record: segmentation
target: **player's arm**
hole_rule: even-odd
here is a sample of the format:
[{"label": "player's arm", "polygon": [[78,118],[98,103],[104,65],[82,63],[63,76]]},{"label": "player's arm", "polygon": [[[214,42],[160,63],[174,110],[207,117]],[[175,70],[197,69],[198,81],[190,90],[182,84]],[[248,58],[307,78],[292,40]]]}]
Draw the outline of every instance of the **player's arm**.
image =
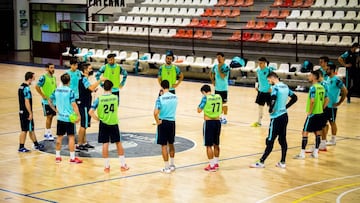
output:
[{"label": "player's arm", "polygon": [[206,102],[206,96],[204,96],[201,101],[201,102],[198,107],[197,110],[198,113],[201,113],[203,110],[205,106]]},{"label": "player's arm", "polygon": [[88,112],[91,117],[95,120],[99,121],[99,119],[97,115],[95,113],[95,109],[91,108],[90,108],[89,112]]},{"label": "player's arm", "polygon": [[228,66],[226,65],[224,69],[220,68],[220,76],[223,80],[224,79],[230,70]]},{"label": "player's arm", "polygon": [[306,113],[309,115],[311,115],[313,111],[315,100],[316,99],[312,98],[310,99],[309,112]]},{"label": "player's arm", "polygon": [[349,64],[346,64],[345,59],[347,56],[347,52],[345,52],[345,53],[338,57],[338,62],[343,66],[347,68],[351,67],[351,66],[350,62]]},{"label": "player's arm", "polygon": [[121,88],[125,85],[128,73],[127,72],[124,68],[121,68],[121,70],[120,74],[123,75],[122,80],[120,83],[119,88]]},{"label": "player's arm", "polygon": [[93,91],[97,90],[96,89],[100,84],[100,83],[105,81],[107,79],[101,76],[100,79],[95,82],[96,83],[90,84],[87,78],[86,80],[84,76],[84,78],[83,81],[82,81],[85,87],[87,87],[87,89],[88,89],[93,92]]},{"label": "player's arm", "polygon": [[53,92],[50,96],[49,100],[48,98],[48,103],[50,107],[51,108],[56,112],[58,112],[54,104],[55,99],[55,95]]},{"label": "player's arm", "polygon": [[101,66],[101,68],[96,72],[95,76],[96,80],[100,80],[100,76],[104,73],[105,69],[105,65]]},{"label": "player's arm", "polygon": [[175,88],[183,81],[184,77],[183,73],[179,71],[181,70],[177,67],[176,66],[178,79],[177,82],[172,86]]},{"label": "player's arm", "polygon": [[275,105],[277,97],[277,96],[278,95],[275,94],[271,95],[269,110],[269,113],[273,113],[273,109]]},{"label": "player's arm", "polygon": [[161,105],[159,97],[156,101],[154,110],[153,115],[155,120],[157,124],[158,125],[162,124],[161,123],[161,119],[160,121],[159,117]]},{"label": "player's arm", "polygon": [[43,77],[45,76],[41,76],[36,86],[35,87],[35,88],[38,93],[43,99],[47,99],[45,95],[43,93],[41,89],[41,86],[43,86],[45,78]]},{"label": "player's arm", "polygon": [[288,96],[290,97],[290,101],[286,104],[286,109],[287,109],[293,105],[293,104],[297,102],[298,98],[297,95],[293,94]]},{"label": "player's arm", "polygon": [[340,97],[341,95],[339,102],[334,105],[336,106],[340,106],[345,99],[348,93],[348,91],[346,87],[344,85],[341,89]]},{"label": "player's arm", "polygon": [[214,66],[209,73],[209,76],[212,84],[215,85],[215,75],[214,70],[213,70],[215,66]]}]

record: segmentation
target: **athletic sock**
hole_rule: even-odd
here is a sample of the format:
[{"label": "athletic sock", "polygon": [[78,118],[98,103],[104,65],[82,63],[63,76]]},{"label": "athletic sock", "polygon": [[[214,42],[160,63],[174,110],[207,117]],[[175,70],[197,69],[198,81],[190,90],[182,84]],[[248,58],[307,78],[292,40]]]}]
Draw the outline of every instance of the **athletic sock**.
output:
[{"label": "athletic sock", "polygon": [[71,160],[75,159],[75,152],[70,152],[70,159],[73,159]]},{"label": "athletic sock", "polygon": [[119,155],[119,158],[121,166],[125,166],[126,165],[125,160],[125,156],[123,155]]},{"label": "athletic sock", "polygon": [[109,168],[110,166],[109,162],[109,158],[104,158],[105,166],[105,168]]},{"label": "athletic sock", "polygon": [[174,158],[171,158],[170,156],[170,165],[174,165]]},{"label": "athletic sock", "polygon": [[60,156],[60,151],[55,151],[56,153],[56,157],[60,157],[61,155]]},{"label": "athletic sock", "polygon": [[308,140],[308,137],[302,137],[302,149],[305,150]]},{"label": "athletic sock", "polygon": [[319,148],[321,137],[320,139],[321,136],[320,135],[316,135],[315,144],[315,149],[318,149]]}]

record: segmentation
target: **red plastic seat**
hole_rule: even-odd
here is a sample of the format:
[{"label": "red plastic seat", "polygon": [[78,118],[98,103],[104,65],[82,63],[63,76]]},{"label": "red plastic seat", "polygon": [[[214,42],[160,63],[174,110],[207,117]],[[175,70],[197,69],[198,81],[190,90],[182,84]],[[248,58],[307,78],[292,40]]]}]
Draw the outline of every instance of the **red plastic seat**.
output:
[{"label": "red plastic seat", "polygon": [[282,4],[283,3],[282,0],[275,0],[273,4],[272,3],[271,7],[280,7]]},{"label": "red plastic seat", "polygon": [[263,29],[264,28],[266,24],[265,21],[260,21],[256,23],[255,28],[256,29]]},{"label": "red plastic seat", "polygon": [[260,40],[257,41],[260,42],[268,42],[271,38],[272,40],[272,34],[270,33],[264,33],[264,34]]},{"label": "red plastic seat", "polygon": [[181,38],[185,36],[185,30],[183,29],[179,29],[175,35],[172,37]]},{"label": "red plastic seat", "polygon": [[270,14],[266,17],[268,18],[277,18],[279,15],[279,10],[275,9],[273,10],[271,10]]},{"label": "red plastic seat", "polygon": [[213,17],[220,16],[222,14],[222,10],[220,8],[216,8],[216,10],[215,8],[211,16]]},{"label": "red plastic seat", "polygon": [[250,41],[254,42],[259,41],[262,37],[261,33],[257,32],[253,33],[253,35],[246,41]]},{"label": "red plastic seat", "polygon": [[207,25],[206,26],[206,27],[210,27],[215,28],[217,25],[217,20],[215,19],[211,19]]},{"label": "red plastic seat", "polygon": [[288,10],[282,10],[280,14],[279,14],[277,18],[279,19],[283,19],[289,16],[290,15],[290,11]]},{"label": "red plastic seat", "polygon": [[276,22],[274,21],[268,21],[265,27],[261,29],[266,30],[272,30],[275,26],[276,28]]},{"label": "red plastic seat", "polygon": [[201,14],[201,16],[206,17],[211,16],[213,12],[213,9],[211,8],[206,8],[203,14]]},{"label": "red plastic seat", "polygon": [[256,24],[257,23],[253,20],[249,20],[246,25],[245,28],[251,29],[255,28]]},{"label": "red plastic seat", "polygon": [[291,6],[289,6],[293,8],[302,7],[303,4],[303,0],[295,0]]},{"label": "red plastic seat", "polygon": [[235,0],[228,0],[224,6],[234,6],[235,2]]},{"label": "red plastic seat", "polygon": [[292,4],[292,0],[286,0],[279,6],[282,7],[290,7]]},{"label": "red plastic seat", "polygon": [[211,30],[207,30],[203,33],[205,34],[200,38],[203,39],[208,39],[212,38],[212,31]]},{"label": "red plastic seat", "polygon": [[225,8],[221,14],[220,16],[225,17],[227,17],[231,15],[231,9],[229,8]]},{"label": "red plastic seat", "polygon": [[263,9],[257,17],[258,18],[266,18],[269,14],[269,10],[267,9]]},{"label": "red plastic seat", "polygon": [[254,0],[246,0],[244,4],[241,6],[246,7],[253,6],[254,4]]},{"label": "red plastic seat", "polygon": [[235,5],[234,3],[234,7],[243,6],[244,4],[244,0],[236,0]]},{"label": "red plastic seat", "polygon": [[200,39],[203,35],[203,30],[196,30],[196,31],[193,37],[197,39]]},{"label": "red plastic seat", "polygon": [[197,18],[193,18],[188,26],[198,26],[199,24],[199,19]]},{"label": "red plastic seat", "polygon": [[314,4],[314,0],[305,0],[302,6],[300,7],[305,8],[307,8],[313,5]]},{"label": "red plastic seat", "polygon": [[228,38],[228,40],[233,41],[240,41],[241,40],[241,36],[240,31],[235,31],[232,35],[232,36]]},{"label": "red plastic seat", "polygon": [[240,9],[233,9],[231,13],[228,17],[232,18],[235,17],[240,16]]},{"label": "red plastic seat", "polygon": [[193,36],[193,30],[191,29],[187,30],[186,31],[186,32],[183,37],[184,38],[192,38]]},{"label": "red plastic seat", "polygon": [[208,24],[208,20],[205,18],[203,18],[198,25],[198,27],[206,27]]},{"label": "red plastic seat", "polygon": [[226,4],[227,0],[219,0],[217,4],[213,5],[216,6],[224,6]]},{"label": "red plastic seat", "polygon": [[223,19],[219,21],[216,26],[217,28],[221,28],[226,27],[227,23],[225,19]]},{"label": "red plastic seat", "polygon": [[244,41],[246,41],[251,38],[251,33],[249,32],[244,32],[241,39]]}]

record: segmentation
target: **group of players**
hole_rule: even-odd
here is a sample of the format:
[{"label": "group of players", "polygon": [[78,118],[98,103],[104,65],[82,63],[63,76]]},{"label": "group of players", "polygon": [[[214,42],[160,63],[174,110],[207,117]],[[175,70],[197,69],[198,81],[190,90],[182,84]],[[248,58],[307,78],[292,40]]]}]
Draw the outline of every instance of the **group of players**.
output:
[{"label": "group of players", "polygon": [[[55,140],[50,131],[53,117],[57,115],[56,151],[55,160],[59,164],[62,160],[60,153],[63,135],[67,134],[69,141],[70,163],[82,163],[82,160],[75,156],[75,147],[79,150],[86,150],[93,147],[86,140],[86,130],[90,125],[90,118],[100,121],[98,142],[103,144],[103,157],[105,161],[104,172],[110,172],[110,162],[108,156],[109,143],[115,143],[119,157],[121,172],[129,169],[125,162],[124,150],[121,143],[118,121],[119,89],[125,85],[127,76],[126,70],[116,63],[114,54],[108,54],[107,63],[98,70],[95,76],[97,81],[91,85],[88,78],[93,72],[91,65],[87,63],[80,63],[78,68],[78,61],[75,57],[70,59],[70,69],[60,77],[63,86],[57,87],[53,64],[46,64],[46,74],[41,76],[36,86],[37,92],[41,95],[46,121],[44,137],[48,140]],[[307,115],[302,134],[302,149],[299,155],[295,156],[296,159],[304,159],[308,140],[308,134],[314,132],[316,136],[315,147],[312,151],[312,157],[317,158],[319,149],[326,150],[327,121],[331,122],[332,140],[327,144],[335,144],[336,133],[337,129],[335,121],[337,108],[346,98],[347,91],[341,79],[336,76],[336,66],[326,57],[320,57],[320,63],[321,69],[310,72],[309,81],[313,84],[310,88],[306,109]],[[255,101],[259,106],[258,121],[251,126],[260,127],[265,103],[269,106],[270,120],[269,131],[266,140],[266,148],[260,160],[249,166],[255,168],[263,168],[265,160],[272,151],[274,142],[278,136],[282,151],[281,160],[277,163],[277,167],[286,168],[285,162],[287,149],[286,133],[288,120],[287,109],[297,101],[297,96],[291,91],[287,85],[280,81],[278,76],[268,64],[265,58],[261,57],[258,61],[256,90],[258,94]],[[210,78],[216,92],[212,93],[210,85],[203,85],[200,90],[203,96],[198,107],[198,112],[204,112],[204,143],[209,164],[203,169],[211,172],[219,170],[219,165],[221,124],[227,124],[227,111],[228,84],[230,69],[226,63],[224,53],[217,53],[216,57],[218,62],[210,71]],[[166,51],[165,64],[161,65],[158,72],[158,80],[161,90],[155,104],[154,115],[157,126],[156,143],[160,145],[165,166],[160,172],[170,173],[176,169],[174,162],[175,150],[174,144],[175,138],[175,121],[178,99],[175,93],[175,89],[182,81],[184,77],[179,68],[173,64],[174,56],[173,51]],[[35,80],[34,73],[28,71],[25,75],[25,81],[18,90],[19,100],[21,128],[19,152],[30,152],[24,145],[27,132],[34,143],[35,149],[43,150],[44,146],[37,142],[34,132],[34,125],[32,113],[32,96],[29,86]],[[105,93],[92,102],[92,94],[101,83]],[[75,123],[80,122],[77,146],[75,142]],[[70,121],[70,115],[75,113],[77,117],[74,123]]]}]

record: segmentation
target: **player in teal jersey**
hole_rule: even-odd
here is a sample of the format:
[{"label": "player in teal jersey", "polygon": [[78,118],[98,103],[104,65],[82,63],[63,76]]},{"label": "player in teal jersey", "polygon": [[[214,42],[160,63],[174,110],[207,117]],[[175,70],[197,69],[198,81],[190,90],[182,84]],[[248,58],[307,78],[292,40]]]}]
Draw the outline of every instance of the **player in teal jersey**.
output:
[{"label": "player in teal jersey", "polygon": [[29,136],[31,140],[32,140],[34,144],[34,148],[38,150],[43,150],[45,146],[37,142],[36,136],[34,130],[33,110],[32,105],[32,94],[30,88],[30,86],[35,79],[35,74],[32,72],[26,72],[25,76],[25,80],[20,86],[18,90],[19,112],[21,131],[19,138],[19,147],[18,152],[30,152],[30,150],[26,148],[25,147],[26,136],[29,131]]},{"label": "player in teal jersey", "polygon": [[[335,74],[336,70],[336,66],[334,63],[330,62],[329,61],[328,66],[327,73],[329,77],[328,82],[328,95],[329,101],[328,105],[325,109],[326,122],[327,121],[329,121],[331,129],[332,136],[330,141],[325,144],[329,145],[335,145],[336,143],[336,137],[337,131],[336,118],[338,106],[342,104],[346,97],[348,92],[346,87],[342,80]],[[324,130],[323,133],[325,136],[325,140],[328,132],[328,126],[326,125]]]},{"label": "player in teal jersey", "polygon": [[256,69],[257,75],[257,81],[255,84],[255,90],[257,91],[257,95],[255,103],[257,103],[259,108],[258,113],[258,120],[251,125],[253,127],[259,127],[262,125],[261,122],[262,121],[264,105],[267,104],[269,107],[270,103],[270,98],[271,86],[268,81],[267,77],[271,71],[272,72],[274,68],[267,65],[268,61],[265,57],[262,57],[258,59],[258,68]]},{"label": "player in teal jersey", "polygon": [[81,78],[81,71],[78,70],[78,62],[76,57],[72,57],[71,59],[70,57],[70,69],[65,72],[68,73],[70,77],[70,82],[69,86],[73,91],[75,95],[75,99],[78,100],[79,98],[79,91],[78,87],[79,81]]},{"label": "player in teal jersey", "polygon": [[[121,166],[119,170],[124,171],[130,170],[125,161],[124,150],[121,141],[121,137],[118,124],[118,97],[112,93],[113,83],[109,80],[105,80],[103,85],[104,89],[104,94],[98,97],[93,103],[89,112],[89,115],[96,120],[100,121],[99,126],[99,131],[98,142],[102,144],[102,155],[105,161],[105,165],[104,172],[109,173],[110,171],[110,164],[108,150],[109,152],[109,143],[115,143],[117,150]],[[95,110],[97,110],[97,115],[95,114]]]},{"label": "player in teal jersey", "polygon": [[[297,101],[297,97],[292,90],[290,90],[288,86],[282,82],[279,81],[279,77],[275,72],[271,72],[267,77],[269,82],[272,86],[271,96],[271,100],[269,108],[270,118],[271,118],[269,127],[268,136],[266,139],[266,147],[264,152],[260,160],[255,163],[250,165],[251,168],[265,168],[265,161],[272,151],[274,143],[278,135],[278,141],[281,147],[281,160],[275,165],[281,168],[286,168],[285,162],[287,150],[287,142],[286,138],[287,130],[288,118],[287,109],[291,106]],[[292,99],[287,103],[289,97]]]},{"label": "player in teal jersey", "polygon": [[215,87],[215,94],[219,94],[222,98],[222,113],[220,117],[220,121],[223,125],[227,123],[227,118],[226,118],[228,111],[227,100],[228,102],[228,83],[230,71],[230,69],[228,65],[224,63],[225,61],[224,53],[220,52],[216,54],[216,59],[217,57],[218,64],[214,65],[210,72],[210,78],[212,83]]},{"label": "player in teal jersey", "polygon": [[[107,63],[104,65],[96,72],[95,77],[98,80],[100,80],[100,76],[102,75],[113,83],[112,92],[112,94],[116,95],[119,98],[119,90],[125,85],[127,77],[128,74],[126,70],[118,64],[115,60],[116,54],[108,54],[107,59]],[[121,81],[120,82],[121,76],[119,75],[123,76]]]},{"label": "player in teal jersey", "polygon": [[314,132],[316,137],[315,142],[315,148],[311,156],[314,158],[318,158],[318,154],[320,142],[320,138],[324,124],[323,110],[326,106],[328,101],[326,93],[324,86],[319,83],[320,73],[319,71],[312,71],[309,75],[309,80],[312,84],[309,90],[306,107],[307,116],[305,121],[303,130],[302,135],[302,145],[301,149],[300,154],[293,157],[296,159],[305,159],[305,150],[308,140],[308,136],[309,132]]},{"label": "player in teal jersey", "polygon": [[[156,122],[157,126],[157,130],[156,141],[157,144],[161,145],[162,155],[165,166],[160,172],[166,173],[170,173],[176,169],[174,162],[175,150],[174,143],[175,139],[176,127],[175,119],[178,100],[177,96],[169,91],[170,84],[166,79],[161,82],[162,91],[163,89],[163,94],[157,98],[155,105],[154,112],[154,118]],[[170,164],[169,161],[169,155],[170,157]]]},{"label": "player in teal jersey", "polygon": [[[73,90],[69,87],[71,78],[69,74],[65,73],[60,78],[63,85],[57,88],[50,97],[49,101],[49,105],[57,112],[57,129],[56,150],[55,148],[56,157],[55,159],[56,163],[61,163],[62,159],[60,154],[62,145],[62,140],[64,135],[67,134],[68,140],[68,145],[70,153],[70,163],[74,163],[79,164],[83,162],[75,156],[75,125],[80,119],[80,114],[76,103],[75,94]],[[74,113],[78,116],[74,124],[70,121],[70,115]]]},{"label": "player in teal jersey", "polygon": [[200,113],[204,110],[204,119],[203,134],[204,144],[206,147],[206,151],[209,162],[208,166],[203,169],[207,171],[213,172],[217,171],[219,167],[219,163],[220,147],[219,148],[220,140],[221,126],[220,117],[222,110],[222,97],[218,94],[212,94],[211,89],[209,85],[203,85],[200,90],[203,95],[203,97],[197,109],[197,112]]},{"label": "player in teal jersey", "polygon": [[174,55],[172,51],[168,50],[166,53],[165,64],[164,64],[159,67],[158,76],[158,82],[161,87],[161,83],[163,80],[167,80],[169,82],[170,86],[169,91],[174,94],[175,94],[175,90],[183,80],[184,78],[184,76],[180,69],[180,68],[173,64],[172,63],[174,60]]},{"label": "player in teal jersey", "polygon": [[319,59],[320,70],[319,68],[320,72],[321,71],[323,79],[325,80],[323,81],[327,81],[328,80],[327,69],[328,68],[327,63],[330,61],[328,57],[326,56],[321,56]]},{"label": "player in teal jersey", "polygon": [[46,118],[44,137],[46,139],[51,141],[55,140],[51,132],[51,127],[53,118],[56,114],[56,113],[48,104],[48,100],[51,94],[53,93],[57,86],[56,82],[56,78],[54,75],[55,69],[55,65],[50,63],[49,63],[45,65],[46,71],[46,73],[40,77],[38,82],[36,86],[35,87],[36,90],[42,98],[42,103],[44,114]]}]

